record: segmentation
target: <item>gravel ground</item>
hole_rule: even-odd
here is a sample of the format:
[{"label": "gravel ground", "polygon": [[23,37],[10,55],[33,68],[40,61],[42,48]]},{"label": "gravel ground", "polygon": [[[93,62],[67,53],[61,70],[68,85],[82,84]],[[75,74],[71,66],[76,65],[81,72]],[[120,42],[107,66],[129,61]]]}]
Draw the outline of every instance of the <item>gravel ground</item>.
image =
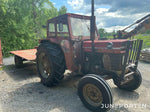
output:
[{"label": "gravel ground", "polygon": [[[79,98],[77,94],[77,85],[78,81],[81,77],[80,75],[72,74],[68,72],[65,73],[65,77],[59,85],[55,87],[49,88],[44,86],[40,83],[40,79],[37,77],[38,75],[36,71],[36,65],[33,63],[26,63],[24,68],[20,69],[16,69],[14,66],[13,57],[8,58],[4,59],[4,64],[7,65],[3,70],[0,70],[0,112],[91,112],[85,108]],[[113,84],[112,80],[107,81],[109,84],[111,86],[114,100],[114,107],[108,112],[149,112],[150,110],[150,92],[149,94],[150,88],[150,64],[140,62],[138,67],[143,76],[143,80],[142,84],[139,89],[133,92],[129,92],[121,90],[120,90]]]}]

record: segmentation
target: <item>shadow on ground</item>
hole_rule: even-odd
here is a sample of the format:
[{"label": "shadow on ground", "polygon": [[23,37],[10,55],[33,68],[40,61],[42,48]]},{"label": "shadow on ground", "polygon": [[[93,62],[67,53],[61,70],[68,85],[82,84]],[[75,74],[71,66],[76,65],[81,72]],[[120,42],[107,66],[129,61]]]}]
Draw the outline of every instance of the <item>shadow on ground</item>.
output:
[{"label": "shadow on ground", "polygon": [[18,81],[26,80],[30,78],[37,77],[38,75],[36,67],[36,64],[32,62],[27,62],[29,63],[24,63],[24,67],[22,68],[16,68],[14,64],[9,65],[5,65],[3,68],[3,69],[13,80]]},{"label": "shadow on ground", "polygon": [[[18,110],[16,111],[36,112],[40,111],[43,112],[90,112],[90,111],[86,109],[80,100],[77,94],[77,90],[76,87],[72,81],[73,76],[72,78],[66,80],[64,79],[61,83],[61,84],[55,87],[49,88],[44,86],[39,82],[32,82],[24,85],[12,92],[8,93],[8,97],[7,101],[10,103],[6,104],[5,104],[2,106],[11,108],[11,111]],[[108,112],[130,112],[128,109],[122,106],[117,106],[113,108]],[[117,92],[116,88],[111,88],[114,90]],[[124,93],[124,95],[129,95],[128,93]],[[77,79],[80,77],[74,77]],[[7,110],[6,112],[9,110],[5,109]],[[124,98],[126,97],[121,97]]]},{"label": "shadow on ground", "polygon": [[115,95],[116,97],[117,95],[120,99],[129,100],[133,100],[131,101],[135,100],[138,100],[139,98],[139,93],[138,93],[135,91],[130,92],[128,91],[122,90],[116,87],[117,88],[113,87],[115,88],[112,88],[113,92]]}]

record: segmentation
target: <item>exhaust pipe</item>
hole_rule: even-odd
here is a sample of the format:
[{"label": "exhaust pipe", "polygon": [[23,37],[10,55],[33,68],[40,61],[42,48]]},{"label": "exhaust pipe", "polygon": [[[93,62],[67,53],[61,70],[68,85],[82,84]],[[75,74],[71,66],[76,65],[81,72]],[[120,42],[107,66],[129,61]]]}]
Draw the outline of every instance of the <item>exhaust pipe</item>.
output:
[{"label": "exhaust pipe", "polygon": [[94,54],[95,49],[94,51],[94,47],[95,33],[95,22],[94,9],[94,0],[91,0],[91,16],[90,29],[90,36],[92,43],[92,51]]}]

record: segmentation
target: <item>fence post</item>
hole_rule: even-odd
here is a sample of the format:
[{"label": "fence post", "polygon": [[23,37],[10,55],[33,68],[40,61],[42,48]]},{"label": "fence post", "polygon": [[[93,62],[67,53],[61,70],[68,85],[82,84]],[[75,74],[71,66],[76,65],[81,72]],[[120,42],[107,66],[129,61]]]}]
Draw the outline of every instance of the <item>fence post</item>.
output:
[{"label": "fence post", "polygon": [[1,42],[1,37],[0,40],[0,69],[3,63],[2,51]]}]

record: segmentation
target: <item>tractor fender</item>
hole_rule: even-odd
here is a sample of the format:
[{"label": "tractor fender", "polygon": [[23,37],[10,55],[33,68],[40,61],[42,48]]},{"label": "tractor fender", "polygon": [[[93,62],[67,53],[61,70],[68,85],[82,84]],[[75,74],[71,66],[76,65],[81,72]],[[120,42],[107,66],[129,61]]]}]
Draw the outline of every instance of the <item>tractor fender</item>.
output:
[{"label": "tractor fender", "polygon": [[56,46],[60,49],[63,54],[65,58],[65,59],[64,59],[66,63],[66,61],[65,52],[64,51],[60,45],[59,43],[53,42],[51,40],[47,39],[40,39],[39,41],[40,45],[42,43],[47,43],[52,44]]},{"label": "tractor fender", "polygon": [[41,39],[40,38],[39,43],[46,43],[44,42],[49,43],[55,45],[59,47],[63,53],[64,55],[66,51],[65,49],[64,51],[62,44],[63,40],[60,42],[54,40],[48,39]]},{"label": "tractor fender", "polygon": [[64,56],[65,60],[66,68],[73,71],[77,71],[78,69],[78,68],[75,64],[73,60],[74,58],[73,57],[72,46],[70,45],[70,41],[65,39],[61,39],[51,38],[46,38],[48,39],[43,39],[39,40],[39,43],[46,43],[44,42],[48,43],[47,42],[51,44],[53,44],[59,47],[61,50]]},{"label": "tractor fender", "polygon": [[52,42],[48,39],[39,39],[39,43]]}]

